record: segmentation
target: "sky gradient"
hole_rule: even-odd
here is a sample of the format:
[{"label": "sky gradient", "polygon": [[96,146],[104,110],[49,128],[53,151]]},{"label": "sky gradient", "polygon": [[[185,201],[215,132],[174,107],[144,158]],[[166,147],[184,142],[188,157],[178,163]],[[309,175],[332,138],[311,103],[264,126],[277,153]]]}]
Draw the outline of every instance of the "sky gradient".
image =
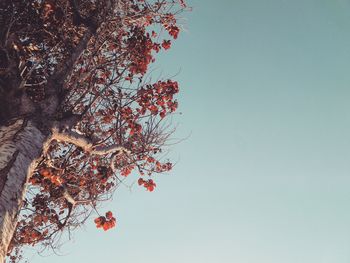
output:
[{"label": "sky gradient", "polygon": [[[62,256],[41,257],[28,251],[29,263],[66,262],[182,263],[350,263],[350,257],[350,76],[350,2],[346,0],[194,0],[187,3],[195,9],[186,15],[185,30],[169,52],[161,54],[155,66],[165,76],[175,76],[182,86],[179,99],[181,115],[173,117],[178,126],[175,138],[188,138],[171,148],[171,156],[177,163],[172,173],[154,178],[158,186],[152,194],[135,185],[131,190],[121,186],[112,203],[104,205],[106,211],[110,209],[116,213],[118,227],[106,233],[95,228],[92,219],[84,229],[75,232],[73,241],[64,245],[61,250]],[[127,181],[131,184],[136,177]]]}]

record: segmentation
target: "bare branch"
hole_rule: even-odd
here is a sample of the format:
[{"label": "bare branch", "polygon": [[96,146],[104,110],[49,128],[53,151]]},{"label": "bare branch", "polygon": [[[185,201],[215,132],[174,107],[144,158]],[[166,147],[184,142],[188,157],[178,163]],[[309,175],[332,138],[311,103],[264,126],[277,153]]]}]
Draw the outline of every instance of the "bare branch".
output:
[{"label": "bare branch", "polygon": [[44,149],[44,153],[47,152],[49,145],[52,140],[62,141],[63,142],[70,143],[82,149],[87,153],[95,155],[106,155],[112,153],[117,155],[124,154],[131,154],[130,150],[122,146],[118,145],[108,145],[110,146],[95,145],[88,139],[84,136],[76,132],[70,131],[60,132],[56,129],[53,129],[51,137],[46,144]]}]

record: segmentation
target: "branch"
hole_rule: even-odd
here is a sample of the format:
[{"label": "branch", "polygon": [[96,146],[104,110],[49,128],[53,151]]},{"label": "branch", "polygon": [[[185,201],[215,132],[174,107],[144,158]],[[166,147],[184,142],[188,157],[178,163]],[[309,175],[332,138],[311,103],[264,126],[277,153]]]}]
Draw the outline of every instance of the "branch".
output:
[{"label": "branch", "polygon": [[[107,9],[106,14],[102,16],[105,20],[101,21],[93,22],[89,21],[95,18],[90,16],[86,21],[81,17],[77,6],[74,0],[69,0],[72,7],[75,18],[80,19],[80,22],[85,22],[87,29],[84,34],[80,40],[78,45],[71,51],[70,57],[60,63],[57,67],[55,72],[49,79],[47,85],[47,98],[41,103],[41,107],[43,111],[49,114],[53,113],[65,98],[66,94],[64,91],[64,84],[69,74],[71,73],[74,66],[80,57],[86,49],[91,38],[95,35],[97,30],[103,23],[103,22],[107,22],[107,19],[114,9],[118,1],[117,0],[113,0],[111,4],[109,0],[106,7],[112,7],[109,9]],[[48,107],[46,106],[53,103],[53,107]],[[95,16],[98,14],[92,14]]]},{"label": "branch", "polygon": [[95,21],[93,20],[96,15],[95,13],[91,14],[90,16],[86,18],[81,16],[80,12],[75,0],[71,0],[69,1],[73,11],[73,23],[77,26],[79,26],[81,24],[85,25],[87,28],[93,32],[95,32],[97,28],[97,25]]},{"label": "branch", "polygon": [[87,30],[84,34],[79,43],[72,51],[70,57],[62,62],[57,68],[55,74],[50,78],[49,83],[53,86],[50,88],[54,89],[51,92],[55,94],[57,91],[61,91],[63,88],[63,84],[67,77],[71,72],[76,62],[77,62],[81,55],[85,50],[93,34],[91,31]]},{"label": "branch", "polygon": [[112,153],[115,155],[126,154],[131,154],[130,150],[122,146],[114,144],[109,146],[95,145],[88,139],[84,136],[76,132],[71,131],[67,132],[60,132],[56,129],[52,129],[52,135],[44,147],[44,153],[47,153],[48,148],[51,141],[54,140],[70,143],[82,149],[86,152],[90,154],[97,155],[106,155]]}]

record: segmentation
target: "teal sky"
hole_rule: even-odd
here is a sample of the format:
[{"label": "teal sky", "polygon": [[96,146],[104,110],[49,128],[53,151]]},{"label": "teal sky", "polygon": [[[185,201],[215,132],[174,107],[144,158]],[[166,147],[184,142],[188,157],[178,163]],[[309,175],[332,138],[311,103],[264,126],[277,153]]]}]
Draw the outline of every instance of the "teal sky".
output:
[{"label": "teal sky", "polygon": [[61,250],[62,256],[42,257],[28,253],[30,263],[63,262],[184,263],[350,263],[350,43],[350,1],[346,0],[195,0],[187,2],[195,9],[186,16],[185,31],[169,52],[161,54],[156,67],[166,74],[172,75],[180,71],[177,78],[181,84],[182,92],[179,98],[181,115],[175,117],[179,125],[175,138],[191,137],[172,147],[171,157],[178,162],[171,174],[156,177],[157,187],[153,193],[146,192],[135,185],[131,190],[121,187],[112,203],[104,205],[106,212],[109,208],[116,213],[118,224],[116,229],[106,232],[95,228],[92,221],[83,229],[76,232],[73,241],[64,245]]}]

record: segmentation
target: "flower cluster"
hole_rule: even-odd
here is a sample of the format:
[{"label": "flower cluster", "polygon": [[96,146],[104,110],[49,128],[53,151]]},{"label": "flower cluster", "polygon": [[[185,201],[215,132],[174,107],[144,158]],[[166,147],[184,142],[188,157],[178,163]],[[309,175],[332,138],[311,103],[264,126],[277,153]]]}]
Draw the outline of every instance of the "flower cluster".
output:
[{"label": "flower cluster", "polygon": [[107,211],[109,212],[106,212],[105,216],[101,216],[95,219],[94,221],[96,225],[97,228],[101,228],[105,231],[106,231],[116,226],[116,220],[111,211]]},{"label": "flower cluster", "polygon": [[139,97],[137,101],[140,107],[136,110],[143,115],[145,114],[147,110],[151,112],[151,114],[156,115],[159,113],[161,118],[165,117],[167,112],[174,112],[177,108],[178,104],[176,100],[174,100],[174,95],[179,92],[178,84],[176,81],[169,80],[165,81],[159,81],[152,85],[148,85],[138,91]]},{"label": "flower cluster", "polygon": [[152,179],[146,180],[145,180],[141,178],[138,179],[138,183],[141,187],[142,184],[148,191],[152,192],[156,186],[156,185]]}]

